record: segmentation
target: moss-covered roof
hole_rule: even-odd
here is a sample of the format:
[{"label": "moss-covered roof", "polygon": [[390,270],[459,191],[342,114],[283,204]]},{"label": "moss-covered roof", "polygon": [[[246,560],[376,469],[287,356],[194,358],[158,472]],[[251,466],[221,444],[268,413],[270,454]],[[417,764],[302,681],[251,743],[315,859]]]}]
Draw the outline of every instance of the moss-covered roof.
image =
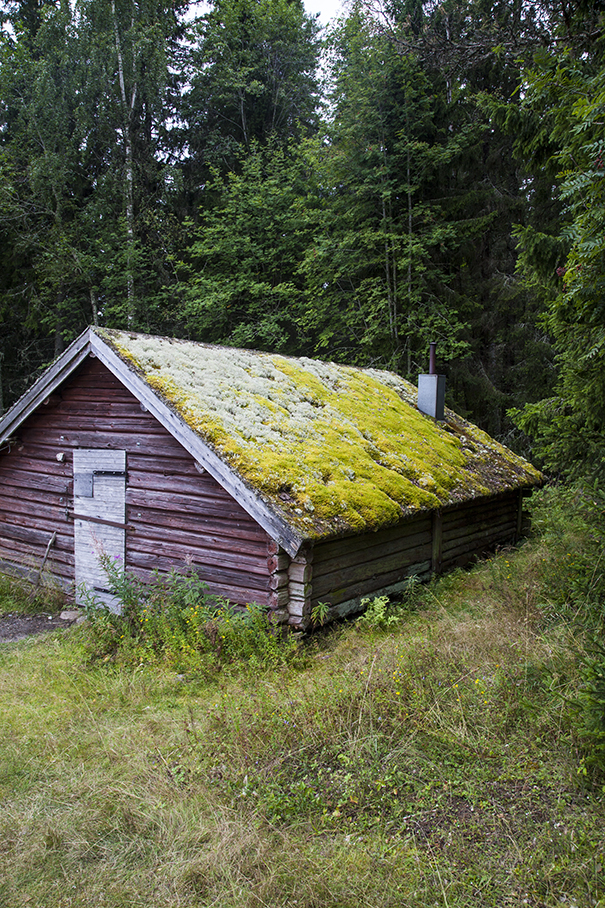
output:
[{"label": "moss-covered roof", "polygon": [[533,466],[448,409],[442,424],[419,412],[416,406],[417,388],[392,373],[278,355],[97,328],[97,334],[114,352],[276,512],[305,537],[313,538],[387,526],[419,511],[450,505],[460,501],[538,484],[542,476]]}]

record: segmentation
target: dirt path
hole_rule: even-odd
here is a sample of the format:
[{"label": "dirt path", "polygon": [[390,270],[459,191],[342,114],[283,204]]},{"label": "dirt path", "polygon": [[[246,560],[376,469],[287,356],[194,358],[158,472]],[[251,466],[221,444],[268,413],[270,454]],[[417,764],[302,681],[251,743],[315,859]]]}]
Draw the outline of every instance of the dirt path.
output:
[{"label": "dirt path", "polygon": [[0,617],[0,642],[7,641],[16,641],[32,635],[48,632],[67,627],[76,622],[82,613],[72,610],[53,615],[46,614],[32,615],[8,615]]}]

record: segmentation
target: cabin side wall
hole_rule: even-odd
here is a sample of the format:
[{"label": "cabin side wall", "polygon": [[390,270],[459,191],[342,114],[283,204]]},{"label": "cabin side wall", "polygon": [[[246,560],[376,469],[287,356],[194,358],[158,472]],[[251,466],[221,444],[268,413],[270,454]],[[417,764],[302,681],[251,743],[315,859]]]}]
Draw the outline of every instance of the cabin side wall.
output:
[{"label": "cabin side wall", "polygon": [[97,360],[90,357],[66,384],[19,427],[16,441],[0,454],[0,560],[34,572],[40,569],[49,541],[57,534],[48,552],[47,568],[67,586],[74,581],[73,451],[79,447],[126,451],[126,566],[145,578],[154,570],[167,571],[194,568],[208,585],[209,591],[242,604],[253,601],[272,607],[277,605],[274,574],[281,564],[276,543],[207,472],[200,471],[191,455],[148,413],[144,412],[136,398]]},{"label": "cabin side wall", "polygon": [[432,515],[422,515],[390,528],[379,531],[318,544],[314,547],[312,567],[312,592],[310,611],[321,603],[331,606],[331,615],[340,616],[360,609],[362,597],[383,592],[394,594],[403,590],[407,580],[412,574],[427,580],[431,573],[432,543]]},{"label": "cabin side wall", "polygon": [[402,592],[411,576],[424,580],[436,573],[464,565],[498,545],[515,542],[522,530],[522,492],[514,491],[494,497],[474,500],[448,509],[410,519],[394,527],[372,533],[316,544],[313,551],[312,564],[307,566],[305,578],[313,589],[300,615],[310,616],[312,610],[321,603],[330,605],[330,614],[335,617],[360,610],[362,598],[378,594],[395,595]]},{"label": "cabin side wall", "polygon": [[442,517],[441,569],[448,570],[468,564],[472,559],[491,550],[496,546],[516,542],[523,529],[523,495],[519,490],[491,498],[474,500],[444,511]]}]

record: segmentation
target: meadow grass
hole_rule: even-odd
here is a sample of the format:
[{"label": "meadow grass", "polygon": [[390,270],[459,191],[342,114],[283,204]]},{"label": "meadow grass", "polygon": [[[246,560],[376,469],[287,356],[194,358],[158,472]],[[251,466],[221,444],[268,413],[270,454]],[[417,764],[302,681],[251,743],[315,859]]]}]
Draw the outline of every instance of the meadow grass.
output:
[{"label": "meadow grass", "polygon": [[[515,550],[505,551],[467,573],[459,572],[421,589],[398,610],[386,630],[356,621],[324,629],[301,644],[296,659],[260,671],[258,662],[217,665],[214,675],[179,674],[160,660],[91,659],[90,625],[0,646],[0,905],[10,908],[220,906],[227,908],[395,906],[532,906],[538,908],[605,906],[605,800],[599,772],[588,772],[580,727],[583,654],[588,637],[571,602],[564,609],[565,572],[555,584],[545,566],[556,554],[543,535]],[[565,540],[565,555],[588,545],[581,533]]]}]

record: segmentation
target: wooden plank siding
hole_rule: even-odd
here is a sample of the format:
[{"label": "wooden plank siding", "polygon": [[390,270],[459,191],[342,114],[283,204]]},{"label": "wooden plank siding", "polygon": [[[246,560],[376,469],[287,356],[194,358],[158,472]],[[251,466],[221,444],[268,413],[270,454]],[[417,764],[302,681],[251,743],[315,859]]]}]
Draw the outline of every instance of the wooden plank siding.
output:
[{"label": "wooden plank siding", "polygon": [[[97,360],[89,357],[50,400],[47,406],[42,405],[18,428],[17,441],[0,455],[0,560],[39,567],[52,532],[58,533],[47,563],[50,570],[65,581],[74,581],[73,450],[81,447],[126,451],[127,467],[126,504],[126,566],[147,579],[155,568],[161,571],[196,569],[213,594],[224,595],[239,605],[254,601],[264,605],[277,606],[276,591],[272,586],[277,548],[271,538],[207,472],[199,470],[192,456],[151,415],[143,410],[134,396]],[[65,454],[62,462],[57,461],[57,454]]]},{"label": "wooden plank siding", "polygon": [[316,544],[306,579],[312,586],[311,600],[304,614],[308,614],[321,602],[330,605],[332,615],[343,615],[359,609],[362,598],[385,592],[394,595],[403,590],[407,579],[413,575],[425,580],[432,574],[468,564],[480,555],[500,545],[516,542],[521,524],[520,492],[514,491],[502,495],[473,500],[454,507],[411,518],[396,526],[375,533],[348,537]]},{"label": "wooden plank siding", "polygon": [[517,490],[499,496],[474,500],[443,511],[442,524],[442,569],[449,570],[457,566],[464,566],[480,555],[492,550],[497,546],[515,542],[518,537],[520,494]]},{"label": "wooden plank siding", "polygon": [[373,533],[320,543],[314,546],[312,571],[313,583],[311,610],[321,602],[329,604],[336,614],[345,614],[358,608],[362,597],[388,590],[394,592],[413,574],[423,577],[430,576],[432,551],[432,514],[423,514],[396,526]]}]

